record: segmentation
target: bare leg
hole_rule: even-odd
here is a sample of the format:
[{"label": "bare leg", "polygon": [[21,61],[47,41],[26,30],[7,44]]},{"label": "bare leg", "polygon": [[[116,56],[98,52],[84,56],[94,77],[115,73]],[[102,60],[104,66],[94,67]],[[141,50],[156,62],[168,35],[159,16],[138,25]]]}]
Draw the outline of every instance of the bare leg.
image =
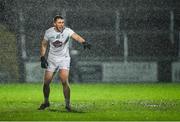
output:
[{"label": "bare leg", "polygon": [[42,104],[41,105],[38,109],[41,110],[46,109],[44,108],[49,107],[49,100],[50,88],[50,84],[52,80],[53,76],[53,72],[47,71],[45,71],[44,80],[43,89],[44,99],[44,103]]},{"label": "bare leg", "polygon": [[69,74],[69,70],[63,69],[61,69],[59,73],[60,78],[63,86],[63,91],[65,100],[66,108],[69,112],[71,108],[70,105],[70,88],[68,80]]},{"label": "bare leg", "polygon": [[44,99],[44,103],[48,103],[49,101],[50,88],[50,84],[52,80],[53,76],[53,72],[47,71],[45,71],[44,81],[43,88]]}]

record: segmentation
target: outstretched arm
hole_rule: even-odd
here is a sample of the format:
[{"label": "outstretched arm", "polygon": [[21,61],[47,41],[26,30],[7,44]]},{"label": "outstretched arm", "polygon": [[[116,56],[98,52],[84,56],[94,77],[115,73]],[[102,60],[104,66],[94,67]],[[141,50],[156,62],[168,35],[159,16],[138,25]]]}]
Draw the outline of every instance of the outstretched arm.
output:
[{"label": "outstretched arm", "polygon": [[76,41],[77,41],[82,44],[83,44],[85,50],[86,48],[90,49],[91,47],[91,46],[88,42],[84,41],[86,40],[84,39],[79,35],[75,33],[73,33],[71,37]]},{"label": "outstretched arm", "polygon": [[79,35],[75,33],[73,33],[71,37],[76,41],[79,41],[77,42],[82,43],[86,41]]}]

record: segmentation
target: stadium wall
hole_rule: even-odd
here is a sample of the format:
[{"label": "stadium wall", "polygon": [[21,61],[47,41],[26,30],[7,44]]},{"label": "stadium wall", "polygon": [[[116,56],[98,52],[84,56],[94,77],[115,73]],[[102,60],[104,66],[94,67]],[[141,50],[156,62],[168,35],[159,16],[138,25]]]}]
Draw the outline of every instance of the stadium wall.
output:
[{"label": "stadium wall", "polygon": [[[107,62],[96,62],[98,61],[93,62],[85,61],[86,62],[81,61],[76,64],[72,66],[74,67],[70,70],[70,82],[80,82],[78,83],[87,82],[156,82],[163,81],[158,78],[161,77],[165,77],[163,82],[170,82],[168,81],[176,82],[180,82],[180,62],[174,62],[170,63],[170,69],[171,67],[170,73],[164,73],[169,75],[168,77],[163,74],[160,74],[164,76],[159,76],[158,62]],[[43,69],[39,68],[41,63],[37,62],[27,62],[25,66],[26,70],[26,82],[42,82],[43,80],[43,73],[44,73]],[[53,81],[58,82],[59,80],[57,73]],[[169,80],[170,81],[165,80],[166,76]]]}]

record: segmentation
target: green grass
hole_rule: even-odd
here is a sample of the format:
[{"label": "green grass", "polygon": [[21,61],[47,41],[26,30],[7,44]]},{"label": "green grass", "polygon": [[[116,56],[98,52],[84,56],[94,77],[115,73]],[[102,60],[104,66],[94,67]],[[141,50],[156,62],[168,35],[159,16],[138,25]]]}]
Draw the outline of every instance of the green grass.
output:
[{"label": "green grass", "polygon": [[180,120],[180,84],[174,83],[164,83],[166,84],[158,83],[154,84],[148,83],[125,83],[113,84],[107,83],[103,84],[99,83],[87,84],[71,84],[71,96],[72,106],[73,112],[67,112],[64,107],[64,101],[62,91],[62,85],[54,83],[51,86],[51,93],[50,95],[51,107],[43,111],[36,110],[43,100],[42,88],[42,84],[0,84],[0,120],[39,120],[95,120],[93,121],[103,120],[151,120],[149,121],[158,120]]}]

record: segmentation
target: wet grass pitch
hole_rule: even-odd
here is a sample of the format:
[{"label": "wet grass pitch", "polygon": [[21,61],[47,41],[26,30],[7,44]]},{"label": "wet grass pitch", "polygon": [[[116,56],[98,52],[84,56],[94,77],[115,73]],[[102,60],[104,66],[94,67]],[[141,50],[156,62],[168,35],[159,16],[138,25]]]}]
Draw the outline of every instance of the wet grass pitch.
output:
[{"label": "wet grass pitch", "polygon": [[72,112],[67,112],[64,107],[64,100],[62,92],[62,86],[57,83],[52,83],[51,85],[50,102],[51,106],[45,110],[36,110],[43,101],[42,84],[38,83],[26,83],[21,84],[0,84],[0,120],[6,120],[4,121],[13,120],[17,120],[29,121],[39,120],[46,121],[44,120],[53,121],[59,120],[63,121],[68,120],[68,121],[77,120],[77,121],[84,120],[89,121],[110,120],[108,121],[117,120],[127,120],[131,121],[135,120],[137,121],[141,120],[146,121],[146,120],[151,121],[170,120],[168,121],[176,120],[180,120],[180,83],[103,83],[85,83],[81,84],[71,83],[71,96]]}]

